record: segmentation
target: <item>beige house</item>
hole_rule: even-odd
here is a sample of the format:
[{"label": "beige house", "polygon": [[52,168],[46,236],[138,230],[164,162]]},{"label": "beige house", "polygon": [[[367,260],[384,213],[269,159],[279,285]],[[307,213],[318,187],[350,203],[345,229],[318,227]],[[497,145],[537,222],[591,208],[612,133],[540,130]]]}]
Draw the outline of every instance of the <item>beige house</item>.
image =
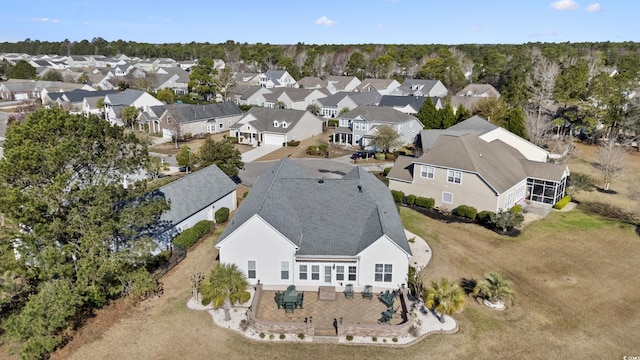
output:
[{"label": "beige house", "polygon": [[553,205],[565,195],[566,180],[569,174],[568,168],[564,165],[548,163],[546,158],[541,158],[540,153],[546,151],[534,151],[536,146],[479,117],[474,117],[448,129],[442,130],[425,130],[421,132],[419,157],[399,157],[388,175],[390,189],[402,191],[407,194],[433,198],[438,208],[452,210],[460,205],[471,205],[480,211],[485,210],[495,212],[501,209],[507,209],[525,201]]}]

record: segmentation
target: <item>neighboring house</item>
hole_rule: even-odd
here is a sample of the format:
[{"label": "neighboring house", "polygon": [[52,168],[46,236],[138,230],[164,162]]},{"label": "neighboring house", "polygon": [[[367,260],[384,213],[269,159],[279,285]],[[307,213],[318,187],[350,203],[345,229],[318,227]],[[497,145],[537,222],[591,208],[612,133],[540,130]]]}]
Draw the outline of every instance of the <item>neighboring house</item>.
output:
[{"label": "neighboring house", "polygon": [[326,87],[332,95],[333,94],[342,91],[348,92],[355,91],[361,82],[357,77],[353,76],[329,76],[326,80]]},{"label": "neighboring house", "polygon": [[150,106],[163,105],[163,103],[148,93],[143,91],[132,89],[127,89],[123,91],[113,94],[106,95],[104,102],[104,106],[105,118],[112,124],[123,125],[123,122],[120,116],[121,109],[127,106],[133,106],[144,111]]},{"label": "neighboring house", "polygon": [[261,74],[257,73],[235,73],[234,75],[234,79],[236,83],[237,84],[256,85],[260,85],[260,78]]},{"label": "neighboring house", "polygon": [[152,80],[152,87],[156,92],[161,89],[166,88],[172,89],[176,95],[185,95],[188,93],[189,73],[178,66],[173,68],[159,68]]},{"label": "neighboring house", "polygon": [[380,101],[379,106],[391,107],[406,114],[415,115],[419,112],[425,101],[427,98],[430,101],[434,102],[436,109],[442,109],[443,107],[441,99],[437,97],[428,98],[420,96],[403,96],[383,95]]},{"label": "neighboring house", "polygon": [[104,106],[98,106],[100,99],[104,100],[104,96],[84,96],[82,103],[82,112],[85,116],[94,115],[98,116],[103,117]]},{"label": "neighboring house", "polygon": [[264,73],[259,75],[259,85],[266,88],[283,87],[295,87],[296,81],[287,71],[283,70],[269,70]]},{"label": "neighboring house", "polygon": [[179,233],[193,226],[203,220],[215,221],[215,212],[224,207],[233,212],[236,208],[236,191],[237,185],[223,172],[215,165],[211,165],[203,169],[193,172],[158,189],[152,194],[164,197],[169,203],[170,209],[163,212],[160,218],[159,230],[155,232],[153,238],[158,244],[159,250],[169,249],[173,237]]},{"label": "neighboring house", "polygon": [[12,79],[4,82],[0,82],[0,99],[8,101],[10,100],[23,101],[37,99],[45,99],[48,93],[70,91],[76,89],[81,89],[92,90],[92,87],[86,85],[53,81],[44,81]]},{"label": "neighboring house", "polygon": [[489,98],[496,98],[500,97],[500,93],[490,84],[470,84],[460,91],[454,96],[452,96],[450,101],[454,111],[461,105],[470,111],[474,111],[479,101]]},{"label": "neighboring house", "polygon": [[327,94],[317,89],[282,88],[273,88],[271,93],[262,95],[265,100],[264,107],[273,108],[284,106],[285,109],[306,110],[309,105],[313,103],[317,99],[322,98],[327,96]]},{"label": "neighboring house", "polygon": [[416,137],[422,129],[423,125],[415,116],[403,113],[390,107],[370,106],[360,106],[344,114],[339,116],[339,123],[337,128],[333,129],[332,142],[337,143],[361,146],[365,148],[371,148],[371,140],[376,136],[378,127],[386,125],[397,131],[400,136],[399,139],[403,144],[410,144],[414,143]]},{"label": "neighboring house", "polygon": [[[161,132],[164,138],[170,139],[174,136],[175,126],[172,125],[176,122],[180,124],[180,134],[190,134],[195,135],[207,133],[211,134],[216,133],[225,132],[243,116],[243,113],[234,102],[224,102],[205,105],[185,104],[177,104],[165,105],[163,110],[157,119],[152,119],[152,116],[140,118],[149,121],[149,132]],[[155,113],[157,107],[153,107],[151,110]],[[145,115],[151,113],[147,111]]]},{"label": "neighboring house", "polygon": [[246,105],[265,106],[266,101],[265,96],[267,94],[271,94],[273,90],[262,87],[258,85],[238,85],[238,83],[230,93],[230,95],[235,103],[239,105]]},{"label": "neighboring house", "polygon": [[281,145],[293,140],[300,141],[322,133],[324,120],[314,115],[307,111],[300,110],[280,109],[276,109],[253,107],[235,124],[231,126],[230,132],[230,136],[237,138],[239,143],[248,144],[255,146],[260,144],[271,145]]},{"label": "neighboring house", "polygon": [[323,80],[318,77],[304,77],[297,81],[297,85],[299,88],[308,89],[317,89],[326,88],[327,86],[327,82]]},{"label": "neighboring house", "polygon": [[69,67],[84,68],[91,66],[93,61],[90,57],[73,55],[68,57],[67,58],[67,63]]},{"label": "neighboring house", "polygon": [[349,283],[359,292],[367,285],[372,285],[375,291],[386,289],[396,289],[406,283],[409,261],[412,255],[396,206],[388,189],[380,181],[360,167],[356,167],[340,179],[318,179],[312,177],[290,159],[285,157],[259,178],[221,235],[216,245],[221,263],[233,263],[244,273],[250,284],[262,283],[266,289],[282,288],[292,284],[303,290],[317,290],[319,286],[334,286],[342,290]]},{"label": "neighboring house", "polygon": [[109,94],[114,94],[115,90],[90,90],[77,89],[67,92],[58,92],[48,93],[46,97],[46,102],[43,98],[43,104],[52,105],[68,110],[73,113],[84,113],[84,99],[87,97],[104,97]]},{"label": "neighboring house", "polygon": [[479,117],[475,116],[452,127],[442,130],[423,130],[420,137],[420,149],[418,157],[399,157],[388,175],[390,189],[402,191],[407,195],[412,195],[433,198],[438,208],[452,210],[460,205],[470,205],[481,211],[485,210],[495,212],[528,201],[552,206],[565,195],[566,180],[569,174],[568,166],[547,162],[546,151],[511,133]]},{"label": "neighboring house", "polygon": [[315,99],[315,103],[320,107],[320,115],[327,118],[334,118],[338,116],[340,112],[344,109],[348,111],[362,105],[377,105],[381,98],[381,94],[376,91],[372,92],[363,93],[355,92],[341,92],[322,98]]},{"label": "neighboring house", "polygon": [[447,89],[440,80],[407,79],[406,79],[401,86],[390,92],[390,95],[404,95],[432,97],[446,97],[448,93]]},{"label": "neighboring house", "polygon": [[401,84],[397,80],[391,79],[376,79],[368,78],[363,80],[358,87],[357,91],[364,92],[369,92],[376,91],[383,95],[388,95],[394,90],[398,88]]}]

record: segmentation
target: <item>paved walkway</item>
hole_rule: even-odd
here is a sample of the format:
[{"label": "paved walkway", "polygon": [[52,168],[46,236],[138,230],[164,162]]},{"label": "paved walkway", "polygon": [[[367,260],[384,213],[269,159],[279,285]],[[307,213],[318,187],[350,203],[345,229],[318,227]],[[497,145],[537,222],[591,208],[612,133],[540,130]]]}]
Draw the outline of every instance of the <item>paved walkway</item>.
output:
[{"label": "paved walkway", "polygon": [[263,144],[252,149],[242,154],[242,160],[245,164],[253,161],[266,155],[282,147],[283,146],[277,145],[265,145]]},{"label": "paved walkway", "polygon": [[[342,293],[338,293],[336,301],[320,301],[315,291],[305,291],[304,309],[295,310],[293,314],[285,314],[282,309],[278,310],[274,300],[274,291],[264,291],[261,302],[258,317],[265,320],[278,321],[292,321],[301,322],[304,318],[313,316],[316,329],[321,331],[333,328],[333,318],[338,319],[342,317],[346,323],[376,324],[381,312],[387,308],[374,296],[373,300],[363,299],[360,293],[356,293],[353,299],[346,299]],[[336,338],[339,343],[350,344],[408,345],[431,333],[453,332],[457,331],[457,322],[452,318],[445,315],[445,322],[441,323],[437,317],[428,311],[424,314],[416,309],[412,309],[411,314],[419,331],[414,335],[407,335],[397,338],[398,342],[393,342],[389,339],[379,338],[375,343],[371,337],[354,336],[349,342],[344,335]],[[278,334],[271,340],[268,335],[262,339],[254,329],[241,330],[240,322],[246,318],[246,313],[253,298],[253,288],[250,288],[251,298],[245,305],[231,307],[231,321],[224,321],[224,311],[220,309],[214,310],[212,305],[204,306],[192,298],[187,304],[188,308],[195,310],[204,310],[208,311],[216,325],[239,332],[246,337],[260,341],[274,341],[307,342],[313,341],[313,336],[307,336],[303,339],[298,338],[297,334],[285,334],[285,339],[280,339]],[[427,265],[431,258],[431,249],[425,240],[405,230],[413,255],[410,261],[413,266],[422,269]],[[392,319],[391,324],[400,324],[401,318],[397,315]]]}]

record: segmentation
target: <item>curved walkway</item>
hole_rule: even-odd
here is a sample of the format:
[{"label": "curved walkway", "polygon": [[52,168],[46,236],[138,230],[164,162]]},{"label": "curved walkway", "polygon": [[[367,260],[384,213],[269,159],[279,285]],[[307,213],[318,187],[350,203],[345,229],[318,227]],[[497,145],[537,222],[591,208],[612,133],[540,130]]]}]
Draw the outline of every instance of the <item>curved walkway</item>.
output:
[{"label": "curved walkway", "polygon": [[[423,313],[416,308],[411,310],[411,314],[414,318],[417,330],[414,334],[409,334],[397,338],[397,342],[381,337],[374,342],[371,337],[354,336],[350,342],[345,336],[336,337],[339,343],[352,344],[390,345],[407,346],[432,333],[455,333],[458,329],[457,322],[447,315],[443,324],[430,310]],[[312,342],[315,336],[307,336],[301,339],[295,334],[284,334],[284,339],[280,339],[280,334],[267,334],[261,339],[260,333],[250,328],[242,330],[241,323],[246,317],[248,306],[233,306],[230,311],[231,320],[225,321],[224,309],[213,309],[213,305],[204,306],[195,299],[191,298],[187,303],[187,307],[194,310],[207,311],[216,325],[235,331],[250,339],[258,341],[265,341]],[[419,270],[425,267],[431,259],[432,254],[431,249],[424,239],[406,230],[405,231],[413,256],[410,260],[411,265]],[[254,292],[253,288],[250,288],[251,298],[246,304],[251,304]],[[271,339],[269,335],[274,335]]]}]

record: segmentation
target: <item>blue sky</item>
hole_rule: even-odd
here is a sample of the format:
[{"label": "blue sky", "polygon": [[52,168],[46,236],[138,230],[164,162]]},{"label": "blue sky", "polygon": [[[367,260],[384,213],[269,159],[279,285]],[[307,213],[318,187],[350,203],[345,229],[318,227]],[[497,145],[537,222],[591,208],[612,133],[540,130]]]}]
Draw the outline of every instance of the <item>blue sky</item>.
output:
[{"label": "blue sky", "polygon": [[101,37],[108,41],[122,40],[151,43],[196,42],[220,43],[229,40],[251,43],[292,44],[300,42],[308,44],[434,44],[560,42],[640,41],[640,29],[636,25],[640,2],[633,0],[472,0],[443,1],[423,0],[301,0],[263,1],[251,0],[229,1],[205,0],[178,1],[174,0],[132,1],[108,0],[24,0],[7,2],[0,8],[0,42],[14,42],[26,39],[46,41],[80,40]]}]

